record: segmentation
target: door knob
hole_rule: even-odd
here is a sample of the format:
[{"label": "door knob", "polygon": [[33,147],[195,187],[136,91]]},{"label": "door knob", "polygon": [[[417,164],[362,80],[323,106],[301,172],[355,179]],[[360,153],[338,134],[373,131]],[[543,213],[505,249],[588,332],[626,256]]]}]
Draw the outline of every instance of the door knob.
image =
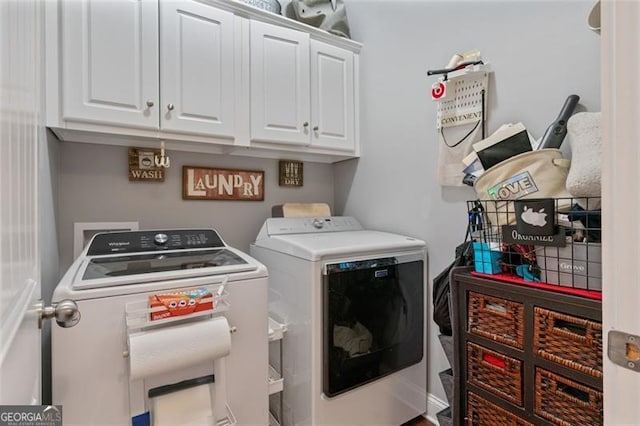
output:
[{"label": "door knob", "polygon": [[319,127],[318,126],[314,126],[313,129],[313,131],[317,132],[319,129]]},{"label": "door knob", "polygon": [[154,102],[151,100],[147,100],[146,103],[147,107],[150,108],[154,106]]},{"label": "door knob", "polygon": [[73,327],[80,321],[81,315],[77,305],[75,301],[67,299],[65,299],[51,306],[39,308],[39,328],[42,328],[42,320],[55,318],[57,323],[60,327],[67,328]]},{"label": "door knob", "polygon": [[304,122],[303,125],[303,127],[307,128],[309,125],[309,123],[308,122]]},{"label": "door knob", "polygon": [[174,109],[174,105],[171,103],[170,102],[167,106],[167,108],[170,112],[171,111]]}]

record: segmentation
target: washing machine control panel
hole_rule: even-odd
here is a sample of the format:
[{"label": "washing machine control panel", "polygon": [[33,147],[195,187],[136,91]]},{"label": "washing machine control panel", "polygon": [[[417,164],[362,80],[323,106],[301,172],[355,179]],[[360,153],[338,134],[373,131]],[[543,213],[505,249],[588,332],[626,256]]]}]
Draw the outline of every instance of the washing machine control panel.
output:
[{"label": "washing machine control panel", "polygon": [[156,245],[166,245],[169,240],[169,236],[168,238],[167,234],[162,233],[159,233],[154,236],[154,241]]},{"label": "washing machine control panel", "polygon": [[140,231],[117,232],[98,234],[91,240],[87,255],[101,255],[117,253],[131,253],[164,250],[198,249],[203,248],[225,247],[224,243],[216,231],[211,229],[184,229],[180,230]]}]

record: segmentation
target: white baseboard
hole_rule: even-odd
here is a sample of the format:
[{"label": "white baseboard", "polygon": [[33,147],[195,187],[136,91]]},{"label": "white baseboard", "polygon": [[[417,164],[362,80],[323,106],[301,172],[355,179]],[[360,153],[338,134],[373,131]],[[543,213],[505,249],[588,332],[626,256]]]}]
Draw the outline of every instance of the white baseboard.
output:
[{"label": "white baseboard", "polygon": [[426,418],[432,423],[436,425],[440,425],[435,414],[445,409],[449,406],[446,402],[441,400],[429,392],[427,395],[427,407]]}]

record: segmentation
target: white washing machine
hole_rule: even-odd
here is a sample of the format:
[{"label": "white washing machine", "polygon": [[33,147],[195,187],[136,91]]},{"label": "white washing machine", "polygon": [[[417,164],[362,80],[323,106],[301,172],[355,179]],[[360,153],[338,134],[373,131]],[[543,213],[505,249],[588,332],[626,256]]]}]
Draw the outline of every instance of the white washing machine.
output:
[{"label": "white washing machine", "polygon": [[[216,231],[210,229],[121,232],[96,235],[66,273],[53,294],[54,304],[68,298],[76,302],[80,315],[65,324],[68,328],[52,327],[53,403],[63,405],[65,425],[132,425],[167,424],[176,409],[188,420],[195,410],[210,410],[205,424],[268,425],[268,346],[267,269],[248,255],[225,244]],[[151,301],[176,294],[202,297],[155,308]],[[160,318],[178,308],[189,309],[194,304],[190,314]]]},{"label": "white washing machine", "polygon": [[352,217],[328,217],[324,218],[268,218],[250,249],[250,254],[268,267],[269,273],[269,311],[287,325],[287,332],[283,341],[283,367],[284,385],[281,420],[284,425],[398,425],[426,412],[426,250],[424,241],[402,235],[366,230]]}]

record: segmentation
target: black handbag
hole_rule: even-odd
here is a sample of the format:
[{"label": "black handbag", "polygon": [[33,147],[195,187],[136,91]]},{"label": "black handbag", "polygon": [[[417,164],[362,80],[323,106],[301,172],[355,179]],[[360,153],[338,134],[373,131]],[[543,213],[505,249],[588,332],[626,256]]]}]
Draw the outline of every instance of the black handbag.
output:
[{"label": "black handbag", "polygon": [[452,336],[452,325],[450,313],[450,281],[449,277],[452,269],[459,266],[468,266],[473,265],[474,261],[472,241],[469,241],[469,226],[468,226],[464,242],[456,247],[455,252],[455,260],[446,268],[433,279],[433,289],[432,293],[433,307],[433,320],[439,327],[441,335]]}]

